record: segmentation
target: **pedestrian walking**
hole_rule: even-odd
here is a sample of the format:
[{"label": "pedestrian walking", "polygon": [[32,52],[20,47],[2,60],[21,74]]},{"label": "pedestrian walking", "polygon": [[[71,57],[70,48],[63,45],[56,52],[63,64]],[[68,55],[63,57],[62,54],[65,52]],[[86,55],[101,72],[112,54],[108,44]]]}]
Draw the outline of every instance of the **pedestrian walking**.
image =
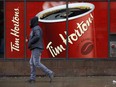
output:
[{"label": "pedestrian walking", "polygon": [[41,63],[41,55],[44,48],[42,40],[43,40],[42,35],[43,35],[43,31],[42,30],[38,24],[38,17],[35,17],[31,19],[30,24],[31,32],[30,33],[30,37],[28,43],[28,47],[31,51],[30,66],[31,71],[30,80],[29,78],[28,82],[35,82],[36,78],[36,67],[40,69],[48,76],[49,76],[50,80],[50,82],[51,82],[54,76],[54,72],[46,67],[46,66]]}]

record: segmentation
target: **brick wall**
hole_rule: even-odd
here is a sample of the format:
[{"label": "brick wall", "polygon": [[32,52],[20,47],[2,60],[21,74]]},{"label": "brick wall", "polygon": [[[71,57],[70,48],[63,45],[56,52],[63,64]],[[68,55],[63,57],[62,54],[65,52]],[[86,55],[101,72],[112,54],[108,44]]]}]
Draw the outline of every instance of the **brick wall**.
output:
[{"label": "brick wall", "polygon": [[[55,76],[89,76],[87,75],[91,76],[108,75],[116,75],[116,61],[114,60],[42,60],[42,63],[46,65],[47,67],[51,69],[55,72]],[[8,61],[0,60],[0,76],[26,76],[30,74],[30,69],[29,64],[27,60],[26,61],[22,60],[12,60]],[[38,68],[37,70],[37,75],[44,75]]]}]

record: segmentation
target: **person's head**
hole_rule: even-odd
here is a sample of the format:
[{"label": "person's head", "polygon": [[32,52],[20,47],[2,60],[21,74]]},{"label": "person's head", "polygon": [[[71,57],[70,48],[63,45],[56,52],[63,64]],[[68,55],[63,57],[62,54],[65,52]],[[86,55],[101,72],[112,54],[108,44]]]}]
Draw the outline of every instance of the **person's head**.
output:
[{"label": "person's head", "polygon": [[38,17],[33,17],[30,21],[30,28],[32,28],[38,25]]}]

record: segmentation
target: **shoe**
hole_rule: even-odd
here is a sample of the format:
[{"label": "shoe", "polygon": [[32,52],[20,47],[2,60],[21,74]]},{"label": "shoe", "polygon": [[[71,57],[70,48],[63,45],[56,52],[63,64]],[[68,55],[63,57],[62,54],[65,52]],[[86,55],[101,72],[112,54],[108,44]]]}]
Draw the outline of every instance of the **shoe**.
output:
[{"label": "shoe", "polygon": [[31,79],[29,79],[28,82],[31,83],[35,83],[35,80]]},{"label": "shoe", "polygon": [[53,72],[49,74],[50,82],[51,83],[54,77],[54,73]]}]

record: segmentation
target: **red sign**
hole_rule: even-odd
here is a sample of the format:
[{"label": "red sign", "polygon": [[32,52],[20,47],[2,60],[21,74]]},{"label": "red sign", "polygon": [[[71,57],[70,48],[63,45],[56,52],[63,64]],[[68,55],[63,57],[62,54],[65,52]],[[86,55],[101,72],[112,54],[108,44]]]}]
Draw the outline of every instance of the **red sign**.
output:
[{"label": "red sign", "polygon": [[[54,7],[58,5],[65,4],[64,2],[56,2],[58,3],[52,2],[26,2],[26,10],[24,10],[24,2],[6,2],[6,14],[5,12],[6,20],[6,43],[6,57],[9,58],[24,58],[25,52],[26,50],[26,57],[29,58],[30,58],[31,53],[29,49],[27,48],[24,51],[24,46],[28,47],[27,46],[27,43],[25,44],[24,36],[26,35],[28,38],[31,30],[29,25],[30,19],[42,11],[49,8]],[[76,52],[79,48],[83,54],[90,53],[87,51],[90,51],[92,49],[86,50],[86,46],[87,47],[91,48],[93,45],[91,45],[91,43],[95,45],[93,46],[97,49],[93,49],[90,54],[91,58],[108,58],[108,3],[106,2],[89,2],[93,4],[94,4],[95,8],[93,13],[88,15],[83,20],[83,18],[79,21],[75,20],[72,22],[78,22],[78,24],[84,24],[88,20],[93,17],[94,19],[89,20],[93,22],[89,24],[92,24],[86,32],[82,31],[87,34],[83,34],[84,37],[91,37],[93,38],[89,38],[83,39],[83,41],[88,40],[86,41],[90,41],[82,46],[84,47],[81,49],[76,46],[76,45],[80,46],[78,45],[80,44],[73,40],[77,38],[76,34],[74,39],[73,37],[72,39],[71,35],[74,35],[74,29],[76,29],[77,25],[72,25],[72,23],[69,19],[69,25],[68,27],[70,28],[68,32],[69,36],[68,34],[69,39],[67,40],[71,40],[69,43],[68,53],[68,57],[71,58],[89,58],[89,56],[85,56],[83,57],[77,54],[76,56],[75,54],[75,50]],[[55,26],[57,24],[53,23],[49,24],[51,25],[45,24],[48,26],[43,26],[42,22],[41,24],[40,22],[39,24],[43,30],[43,34],[44,46],[45,48],[42,54],[42,58],[66,58],[66,44],[64,44],[63,39],[64,37],[66,40],[66,22],[62,22],[64,23],[60,23],[60,25]],[[58,52],[57,53],[56,55],[56,49],[60,47],[62,50],[63,51],[59,53],[61,54],[60,56]],[[24,18],[24,11],[26,11],[26,18]],[[52,29],[52,25],[54,25],[54,28],[56,28],[58,30]],[[24,26],[26,27],[26,32],[24,32]],[[59,43],[58,40],[62,40],[62,43]],[[24,21],[25,19],[26,21],[26,25],[24,25]],[[94,25],[94,31],[91,31],[93,28]],[[52,34],[50,35],[49,36],[49,31]],[[49,30],[46,29],[50,26]],[[64,29],[62,32],[59,30]],[[55,43],[56,43],[56,45],[52,45]],[[80,37],[79,37],[80,40],[82,38]],[[114,26],[116,25],[111,25]],[[116,30],[111,30],[114,31]],[[53,33],[56,32],[55,34]],[[72,44],[71,42],[72,40]]]},{"label": "red sign", "polygon": [[6,55],[6,58],[24,58],[24,2],[6,2],[6,10],[5,17],[6,21],[5,22],[6,30],[5,34],[6,32],[6,40],[5,38],[6,42],[6,53],[5,51]]}]

